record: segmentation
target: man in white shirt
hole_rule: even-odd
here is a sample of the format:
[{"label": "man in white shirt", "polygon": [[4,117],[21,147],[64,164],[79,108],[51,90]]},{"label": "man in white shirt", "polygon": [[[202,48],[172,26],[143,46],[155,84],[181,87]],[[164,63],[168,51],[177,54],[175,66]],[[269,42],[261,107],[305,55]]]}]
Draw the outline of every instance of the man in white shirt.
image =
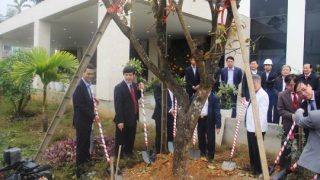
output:
[{"label": "man in white shirt", "polygon": [[[245,126],[247,130],[247,137],[249,149],[250,163],[251,166],[253,170],[253,174],[256,175],[260,175],[262,172],[260,160],[259,152],[256,135],[255,128],[254,118],[252,105],[251,101],[248,102],[243,100],[247,107],[247,110],[245,120]],[[267,130],[267,126],[268,124],[267,119],[267,115],[269,103],[269,99],[268,95],[263,89],[261,86],[261,77],[258,75],[252,75],[253,83],[256,94],[256,98],[258,106],[259,112],[259,117],[261,128],[263,138]]]}]

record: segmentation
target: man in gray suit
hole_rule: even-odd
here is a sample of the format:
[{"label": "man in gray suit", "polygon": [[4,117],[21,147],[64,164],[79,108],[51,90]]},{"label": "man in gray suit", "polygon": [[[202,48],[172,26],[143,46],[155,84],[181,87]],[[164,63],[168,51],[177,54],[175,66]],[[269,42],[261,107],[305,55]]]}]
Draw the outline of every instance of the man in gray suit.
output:
[{"label": "man in gray suit", "polygon": [[299,159],[299,165],[313,172],[318,174],[318,178],[319,177],[320,171],[320,157],[319,153],[320,145],[320,110],[310,111],[306,117],[303,116],[304,110],[302,109],[298,109],[294,115],[293,119],[299,127],[301,127],[309,129],[309,135],[306,146],[305,146],[301,155]]}]

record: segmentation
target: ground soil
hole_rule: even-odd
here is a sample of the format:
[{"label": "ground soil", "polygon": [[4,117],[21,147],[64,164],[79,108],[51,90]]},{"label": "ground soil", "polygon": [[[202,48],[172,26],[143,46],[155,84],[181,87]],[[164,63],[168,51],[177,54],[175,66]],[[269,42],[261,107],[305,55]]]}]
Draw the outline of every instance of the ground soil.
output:
[{"label": "ground soil", "polygon": [[[250,172],[243,170],[243,167],[249,165],[249,161],[248,154],[244,153],[240,155],[238,154],[233,160],[237,163],[237,168],[233,171],[226,171],[222,170],[221,166],[224,161],[229,159],[230,151],[228,150],[221,150],[216,153],[212,168],[208,168],[208,163],[206,158],[201,158],[197,160],[188,160],[188,179],[238,179],[254,179]],[[162,155],[158,154],[156,162],[148,166],[144,163],[140,163],[136,165],[132,168],[126,169],[123,174],[124,179],[158,179],[174,180],[179,178],[173,176],[172,173],[173,155]]]}]

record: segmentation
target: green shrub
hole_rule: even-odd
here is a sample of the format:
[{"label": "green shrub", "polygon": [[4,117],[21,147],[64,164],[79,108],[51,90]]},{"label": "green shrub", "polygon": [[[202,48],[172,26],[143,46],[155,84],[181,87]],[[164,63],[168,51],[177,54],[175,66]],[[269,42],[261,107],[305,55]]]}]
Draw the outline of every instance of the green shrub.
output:
[{"label": "green shrub", "polygon": [[217,94],[220,98],[221,105],[221,109],[231,109],[232,101],[232,94],[236,95],[237,94],[237,90],[234,85],[224,84],[222,83],[219,87],[219,92]]}]

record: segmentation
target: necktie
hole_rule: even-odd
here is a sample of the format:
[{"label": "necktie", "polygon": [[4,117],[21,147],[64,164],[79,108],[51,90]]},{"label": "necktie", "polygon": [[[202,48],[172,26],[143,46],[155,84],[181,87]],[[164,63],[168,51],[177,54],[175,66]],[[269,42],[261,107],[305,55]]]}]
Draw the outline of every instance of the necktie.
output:
[{"label": "necktie", "polygon": [[298,99],[296,93],[292,92],[293,98],[293,106],[294,110],[297,110],[298,108]]},{"label": "necktie", "polygon": [[309,102],[310,108],[311,111],[315,110],[314,104],[314,100],[310,100]]},{"label": "necktie", "polygon": [[132,85],[130,85],[130,92],[134,107],[134,113],[137,114],[137,103],[134,89]]},{"label": "necktie", "polygon": [[305,76],[305,80],[309,80],[310,78],[310,76]]}]

